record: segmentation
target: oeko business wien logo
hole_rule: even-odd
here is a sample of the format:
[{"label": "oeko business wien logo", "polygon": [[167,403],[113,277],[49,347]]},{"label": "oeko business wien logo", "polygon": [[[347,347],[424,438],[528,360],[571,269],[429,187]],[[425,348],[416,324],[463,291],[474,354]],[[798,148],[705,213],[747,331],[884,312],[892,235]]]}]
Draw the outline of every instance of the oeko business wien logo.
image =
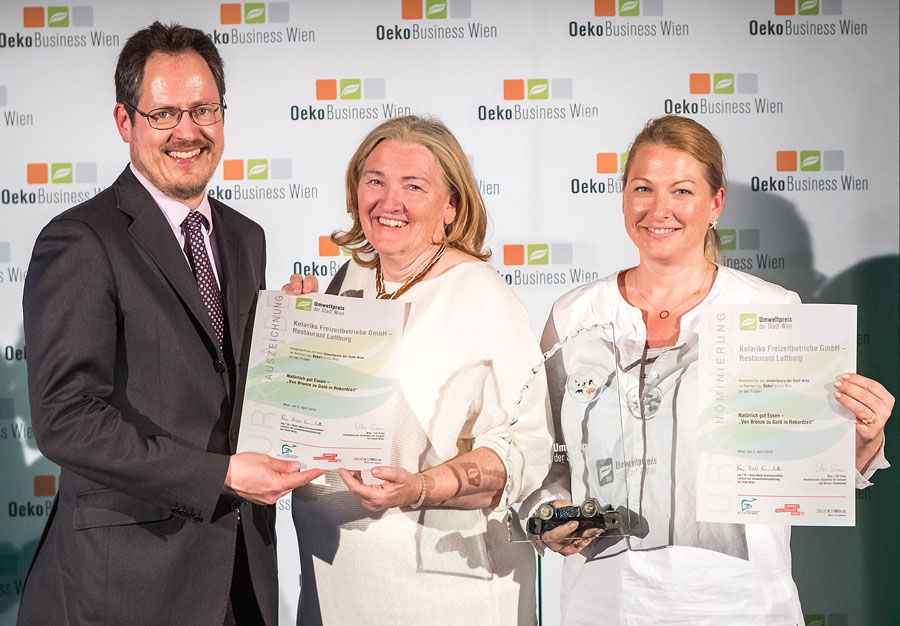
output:
[{"label": "oeko business wien logo", "polygon": [[112,34],[99,30],[91,30],[86,32],[81,29],[94,27],[94,6],[64,6],[54,5],[52,6],[27,6],[22,8],[22,32],[0,32],[0,49],[7,48],[75,48],[91,46],[96,47],[120,47],[120,39],[118,34]]},{"label": "oeko business wien logo", "polygon": [[[245,3],[223,3],[219,5],[219,21],[222,26],[232,26],[223,30],[215,29],[209,35],[216,45],[249,44],[276,44],[289,43],[293,44],[314,43],[316,39],[316,31],[291,25],[290,2],[247,2]],[[273,29],[270,25],[277,25]]]},{"label": "oeko business wien logo", "polygon": [[818,613],[810,614],[804,613],[804,626],[846,626],[851,623],[847,612],[839,613]]},{"label": "oeko business wien logo", "polygon": [[377,41],[438,40],[452,40],[496,38],[500,35],[497,25],[484,23],[472,19],[472,0],[401,0],[398,7],[401,22],[392,24],[376,24],[375,35]]},{"label": "oeko business wien logo", "polygon": [[600,115],[599,107],[574,100],[574,82],[572,78],[554,78],[539,77],[535,78],[511,78],[503,80],[499,93],[495,92],[496,96],[502,96],[502,103],[492,105],[484,104],[477,106],[477,118],[481,121],[544,120],[558,120],[570,118],[594,118]]},{"label": "oeko business wien logo", "polygon": [[293,200],[312,200],[318,197],[318,187],[293,181],[293,171],[292,160],[288,158],[252,158],[248,159],[222,159],[222,177],[225,182],[224,186],[217,185],[208,187],[208,195],[222,201],[245,200],[283,200],[289,198]]},{"label": "oeko business wien logo", "polygon": [[509,285],[516,286],[581,284],[601,278],[599,273],[574,266],[573,243],[513,243],[503,245],[503,267],[499,272]]},{"label": "oeko business wien logo", "polygon": [[787,258],[779,255],[770,249],[762,249],[760,229],[756,228],[728,229],[719,227],[720,246],[723,264],[731,268],[743,271],[761,271],[784,270],[787,266]]},{"label": "oeko business wien logo", "polygon": [[768,96],[760,95],[760,81],[758,73],[723,72],[701,72],[691,73],[686,76],[685,85],[688,96],[677,99],[665,98],[663,109],[666,114],[692,115],[707,114],[736,115],[771,115],[784,113],[784,103]]},{"label": "oeko business wien logo", "polygon": [[411,114],[411,107],[403,106],[386,100],[387,85],[385,78],[355,78],[324,78],[315,80],[314,89],[314,104],[301,105],[295,104],[290,107],[290,118],[294,121],[355,120],[363,119],[368,120],[387,119]]},{"label": "oeko business wien logo", "polygon": [[248,2],[246,3],[224,3],[220,5],[220,20],[223,25],[249,24],[286,23],[290,22],[290,4],[286,2],[272,2],[267,4],[260,2]]},{"label": "oeko business wien logo", "polygon": [[[52,475],[34,475],[33,480],[33,499],[29,498],[27,502],[12,500],[6,505],[6,513],[11,518],[40,517],[48,516],[52,510],[53,498],[56,494],[56,477]],[[31,431],[31,428],[14,422],[9,429],[5,426],[0,427],[0,439],[33,439],[33,433],[22,434],[24,430]],[[45,500],[35,501],[39,498],[43,498]]]},{"label": "oeko business wien logo", "polygon": [[45,27],[54,28],[83,27],[93,27],[93,6],[51,6],[47,7],[39,6],[23,7],[23,27],[28,28],[41,28]]},{"label": "oeko business wien logo", "polygon": [[623,190],[623,183],[619,175],[623,170],[629,152],[598,152],[594,161],[596,174],[605,176],[596,176],[592,175],[584,179],[572,178],[570,182],[570,190],[572,194],[596,194],[619,193]]},{"label": "oeko business wien logo", "polygon": [[471,0],[401,0],[401,16],[405,20],[435,19],[458,18],[471,18]]},{"label": "oeko business wien logo", "polygon": [[[582,22],[575,20],[568,22],[568,35],[572,37],[636,38],[657,37],[686,37],[690,35],[690,25],[666,17],[663,0],[593,0],[593,17],[610,18],[600,22],[589,20]],[[584,8],[590,7],[590,0],[582,0]]]},{"label": "oeko business wien logo", "polygon": [[843,7],[845,0],[773,0],[773,11],[774,19],[770,17],[749,20],[748,25],[749,35],[756,36],[868,36],[868,23],[859,21],[843,15]]},{"label": "oeko business wien logo", "polygon": [[[13,109],[7,109],[2,112],[3,118],[3,122],[5,126],[20,127],[26,127],[35,126],[35,117],[33,113],[25,111]],[[8,93],[6,85],[0,85],[0,107],[6,107],[8,103]]]},{"label": "oeko business wien logo", "polygon": [[503,94],[504,100],[534,100],[561,99],[572,99],[573,83],[572,78],[554,79],[539,78],[535,79],[509,79],[503,81]]},{"label": "oeko business wien logo", "polygon": [[[342,256],[351,256],[347,252],[333,243],[328,235],[319,235],[317,243],[317,258],[310,261],[298,260],[293,263],[293,274],[311,275],[320,278],[333,277],[345,260]],[[320,285],[320,291],[324,291],[327,285]]]},{"label": "oeko business wien logo", "polygon": [[751,190],[755,192],[830,192],[845,191],[864,192],[869,190],[869,179],[855,175],[845,169],[845,155],[843,150],[800,149],[775,150],[772,159],[772,173],[765,175],[758,175],[751,177]]},{"label": "oeko business wien logo", "polygon": [[26,186],[15,189],[3,188],[0,192],[0,204],[76,204],[86,201],[101,191],[98,187],[87,189],[79,186],[96,183],[97,179],[97,163],[47,162],[35,162],[26,164],[24,177]]}]

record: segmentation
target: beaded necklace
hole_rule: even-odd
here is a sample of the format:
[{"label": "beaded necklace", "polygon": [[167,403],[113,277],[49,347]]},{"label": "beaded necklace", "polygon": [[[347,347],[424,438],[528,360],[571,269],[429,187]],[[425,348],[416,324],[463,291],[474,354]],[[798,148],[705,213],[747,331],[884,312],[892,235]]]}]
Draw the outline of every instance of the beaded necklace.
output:
[{"label": "beaded necklace", "polygon": [[376,266],[376,283],[377,299],[387,299],[391,300],[396,299],[424,278],[442,256],[447,246],[442,243],[440,247],[433,257],[417,272],[411,278],[406,281],[395,291],[391,293],[386,293],[381,268],[380,257]]}]

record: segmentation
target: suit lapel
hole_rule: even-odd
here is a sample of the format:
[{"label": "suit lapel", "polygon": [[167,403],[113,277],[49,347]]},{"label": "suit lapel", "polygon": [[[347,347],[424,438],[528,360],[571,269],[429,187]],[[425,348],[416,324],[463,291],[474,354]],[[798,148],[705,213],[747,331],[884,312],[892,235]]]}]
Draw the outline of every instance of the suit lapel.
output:
[{"label": "suit lapel", "polygon": [[129,233],[145,251],[161,271],[205,333],[209,343],[220,354],[217,341],[207,309],[198,289],[197,283],[165,217],[150,195],[134,176],[128,166],[114,185],[119,209],[132,217]]},{"label": "suit lapel", "polygon": [[227,219],[227,215],[220,204],[211,198],[210,200],[217,246],[219,252],[218,259],[220,274],[220,280],[224,301],[227,326],[232,348],[235,355],[239,354],[242,335],[240,325],[240,278],[242,274],[243,257],[239,242],[239,237]]}]

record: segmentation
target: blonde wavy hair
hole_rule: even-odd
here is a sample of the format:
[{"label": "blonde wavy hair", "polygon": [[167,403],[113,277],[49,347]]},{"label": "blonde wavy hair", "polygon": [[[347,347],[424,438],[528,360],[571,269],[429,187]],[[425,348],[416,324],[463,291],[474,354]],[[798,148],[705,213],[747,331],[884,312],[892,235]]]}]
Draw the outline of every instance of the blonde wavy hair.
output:
[{"label": "blonde wavy hair", "polygon": [[[629,155],[634,154],[637,149],[643,145],[657,145],[685,152],[693,157],[704,166],[706,180],[713,194],[726,187],[725,162],[721,145],[708,129],[692,119],[674,115],[669,115],[650,120],[635,138],[629,150]],[[711,225],[706,234],[704,242],[704,253],[707,259],[717,263],[721,261],[720,238],[716,228]],[[627,184],[631,160],[627,159],[622,176],[623,182]]]},{"label": "blonde wavy hair", "polygon": [[440,120],[414,116],[405,116],[387,120],[371,131],[361,143],[350,160],[346,172],[346,207],[353,220],[352,226],[345,231],[335,231],[331,236],[331,241],[350,252],[357,263],[364,267],[374,267],[377,262],[377,253],[365,237],[359,217],[358,187],[367,158],[381,142],[390,140],[425,146],[433,154],[442,172],[444,181],[451,195],[456,200],[456,216],[453,222],[445,226],[443,234],[443,243],[482,260],[488,260],[492,251],[483,248],[487,225],[487,212],[470,164],[458,141]]}]

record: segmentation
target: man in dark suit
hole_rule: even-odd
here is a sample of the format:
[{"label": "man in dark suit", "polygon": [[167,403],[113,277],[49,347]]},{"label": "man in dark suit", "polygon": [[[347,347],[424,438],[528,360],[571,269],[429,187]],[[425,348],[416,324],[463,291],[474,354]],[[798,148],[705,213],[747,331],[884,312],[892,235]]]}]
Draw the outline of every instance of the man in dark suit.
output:
[{"label": "man in dark suit", "polygon": [[36,242],[24,292],[25,335],[29,351],[28,372],[33,427],[41,452],[61,466],[59,491],[24,588],[18,624],[190,625],[277,624],[277,580],[274,533],[274,501],[322,473],[255,453],[234,454],[241,401],[241,383],[249,347],[248,330],[259,289],[265,286],[265,239],[260,226],[206,195],[206,186],[222,155],[225,88],[221,57],[202,31],[156,23],[132,36],[121,51],[116,71],[115,121],[123,140],[129,144],[131,161],[113,185],[89,201],[59,215],[44,228]]}]

